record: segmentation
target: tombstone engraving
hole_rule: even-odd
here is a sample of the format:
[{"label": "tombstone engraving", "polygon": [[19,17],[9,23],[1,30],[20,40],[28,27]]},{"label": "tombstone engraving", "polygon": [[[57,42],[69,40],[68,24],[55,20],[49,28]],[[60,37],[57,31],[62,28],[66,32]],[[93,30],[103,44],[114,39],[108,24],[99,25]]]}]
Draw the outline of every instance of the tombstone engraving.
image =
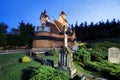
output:
[{"label": "tombstone engraving", "polygon": [[111,47],[113,48],[109,48],[108,51],[108,61],[112,63],[115,63],[120,64],[120,49],[115,47]]}]

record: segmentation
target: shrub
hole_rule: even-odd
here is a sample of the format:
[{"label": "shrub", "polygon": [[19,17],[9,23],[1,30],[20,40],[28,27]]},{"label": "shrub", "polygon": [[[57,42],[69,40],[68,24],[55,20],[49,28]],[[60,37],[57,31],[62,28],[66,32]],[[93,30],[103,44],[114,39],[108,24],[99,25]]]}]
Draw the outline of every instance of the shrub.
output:
[{"label": "shrub", "polygon": [[86,49],[82,48],[81,49],[77,49],[73,54],[73,57],[75,61],[79,61],[83,63],[85,63],[89,61],[90,61],[90,54]]},{"label": "shrub", "polygon": [[27,63],[31,61],[31,60],[28,56],[24,56],[22,59],[23,64],[24,63]]},{"label": "shrub", "polygon": [[87,43],[81,43],[80,46],[81,50],[82,48],[87,49],[86,44]]},{"label": "shrub", "polygon": [[91,51],[91,60],[94,61],[100,61],[105,59],[106,55],[102,50],[102,49],[97,48]]},{"label": "shrub", "polygon": [[53,49],[49,51],[48,54],[49,55],[53,56],[57,56],[59,53],[59,51],[55,49]]},{"label": "shrub", "polygon": [[[116,65],[108,62],[109,61],[103,60],[99,62],[90,62],[86,64],[84,68],[92,71],[97,71],[100,72],[101,74],[105,75],[104,77],[106,77],[106,78],[111,78],[111,80],[115,79],[114,80],[119,80],[120,77],[120,66],[119,65]],[[114,78],[112,79],[112,78]]]},{"label": "shrub", "polygon": [[33,72],[31,77],[30,80],[69,80],[69,78],[67,74],[67,73],[64,72],[60,70],[58,70],[49,66],[41,66],[38,68],[34,69],[34,72]]}]

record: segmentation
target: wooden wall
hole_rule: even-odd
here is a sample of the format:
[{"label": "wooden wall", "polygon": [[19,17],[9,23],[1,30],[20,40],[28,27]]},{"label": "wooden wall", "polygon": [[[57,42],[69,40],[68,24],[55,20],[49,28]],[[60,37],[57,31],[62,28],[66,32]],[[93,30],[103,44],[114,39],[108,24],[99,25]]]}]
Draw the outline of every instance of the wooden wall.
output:
[{"label": "wooden wall", "polygon": [[[43,40],[45,39],[34,39],[33,42],[33,48],[61,48],[59,47],[64,46],[64,40],[61,41],[57,40],[53,40],[49,39],[51,40],[47,39]],[[48,32],[37,32],[36,35],[36,37],[42,36],[46,36],[53,37],[60,39],[63,39],[64,35],[61,35]],[[69,46],[73,46],[73,41],[69,41],[68,44]],[[68,36],[68,38],[72,40],[72,36]]]}]

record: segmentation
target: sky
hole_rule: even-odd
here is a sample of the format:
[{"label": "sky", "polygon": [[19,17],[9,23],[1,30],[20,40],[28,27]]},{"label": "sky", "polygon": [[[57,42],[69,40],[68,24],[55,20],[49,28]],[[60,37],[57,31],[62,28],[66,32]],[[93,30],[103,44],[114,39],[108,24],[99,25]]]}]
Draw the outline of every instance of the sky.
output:
[{"label": "sky", "polygon": [[40,22],[39,18],[42,11],[46,10],[49,17],[50,17],[50,21],[51,23],[54,19],[58,20],[59,19],[59,15],[62,10],[67,14],[66,18],[70,25],[71,24],[75,24],[77,20],[78,24],[81,24],[79,23],[83,22],[87,21],[88,25],[91,22],[98,23],[96,22],[102,21],[106,21],[108,18],[111,21],[114,17],[117,21],[118,18],[120,21],[120,0],[0,0],[0,22],[2,22],[8,25],[9,27],[9,31],[12,28],[17,28],[22,19],[25,23],[31,23],[35,26],[40,26]]}]

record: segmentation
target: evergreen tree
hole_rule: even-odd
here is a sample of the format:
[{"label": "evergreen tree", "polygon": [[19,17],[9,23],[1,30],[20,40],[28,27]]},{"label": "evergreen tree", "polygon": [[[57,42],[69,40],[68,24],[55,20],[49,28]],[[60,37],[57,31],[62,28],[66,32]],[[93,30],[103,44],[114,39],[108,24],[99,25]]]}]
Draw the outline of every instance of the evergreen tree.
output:
[{"label": "evergreen tree", "polygon": [[34,36],[34,31],[35,27],[31,24],[29,23],[25,24],[22,20],[19,24],[20,24],[19,27],[18,31],[19,30],[20,37],[21,45],[26,46],[28,46],[30,49],[32,46],[32,40]]},{"label": "evergreen tree", "polygon": [[4,23],[0,23],[0,47],[3,47],[7,45],[7,36],[6,33],[7,35],[7,30],[8,26]]}]

